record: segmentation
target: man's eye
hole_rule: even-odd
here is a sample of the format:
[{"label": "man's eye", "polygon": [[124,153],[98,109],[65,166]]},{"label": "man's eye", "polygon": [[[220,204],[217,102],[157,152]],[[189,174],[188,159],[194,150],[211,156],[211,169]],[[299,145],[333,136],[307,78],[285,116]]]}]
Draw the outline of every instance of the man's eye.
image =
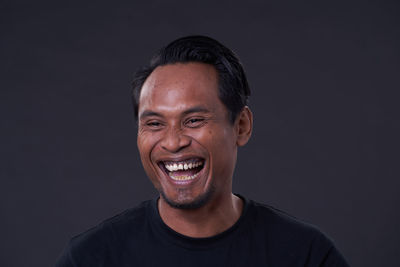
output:
[{"label": "man's eye", "polygon": [[155,121],[150,121],[152,122],[148,122],[147,121],[146,126],[153,128],[158,128],[162,126],[163,125],[159,122]]},{"label": "man's eye", "polygon": [[186,121],[186,125],[189,127],[196,127],[201,126],[204,122],[205,120],[202,118],[192,118]]}]

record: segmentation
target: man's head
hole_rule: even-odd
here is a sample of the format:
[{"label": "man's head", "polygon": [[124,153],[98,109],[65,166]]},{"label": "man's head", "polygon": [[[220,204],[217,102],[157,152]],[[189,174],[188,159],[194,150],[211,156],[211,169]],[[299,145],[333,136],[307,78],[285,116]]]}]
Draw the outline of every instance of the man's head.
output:
[{"label": "man's head", "polygon": [[[242,68],[233,53],[214,40],[206,37],[186,37],[178,40],[164,48],[152,62],[153,67],[149,68],[145,76],[142,71],[137,77],[146,77],[136,90],[135,107],[138,118],[138,134],[137,143],[144,169],[165,202],[176,208],[196,209],[212,200],[217,202],[231,196],[232,178],[236,161],[237,147],[246,144],[251,135],[252,125],[252,114],[246,105],[248,90],[247,82]],[[226,90],[220,90],[229,83],[220,80],[237,72],[240,77],[240,83],[236,76],[230,84],[242,87],[230,87]],[[235,65],[239,70],[225,69],[222,74],[217,68],[218,64]],[[226,54],[234,63],[228,62],[226,57],[219,58],[211,56],[215,54]],[[189,60],[187,56],[207,59],[209,61]],[[168,63],[155,64],[155,61]],[[217,65],[208,62],[218,63]]]},{"label": "man's head", "polygon": [[159,50],[153,57],[149,65],[138,71],[134,76],[133,85],[132,97],[135,115],[137,119],[138,113],[140,92],[144,83],[148,77],[157,67],[178,63],[198,62],[213,65],[218,74],[218,95],[220,99],[228,109],[230,121],[233,123],[239,113],[248,103],[248,98],[250,95],[250,90],[245,73],[241,64],[235,53],[217,41],[209,37],[201,36],[188,36],[176,40]]}]

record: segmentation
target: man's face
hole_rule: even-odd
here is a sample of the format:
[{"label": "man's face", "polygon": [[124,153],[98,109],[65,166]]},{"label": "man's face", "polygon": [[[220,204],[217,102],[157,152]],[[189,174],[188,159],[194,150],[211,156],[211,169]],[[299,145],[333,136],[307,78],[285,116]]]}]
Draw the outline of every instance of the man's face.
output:
[{"label": "man's face", "polygon": [[137,143],[144,169],[154,185],[167,203],[174,207],[187,208],[197,208],[212,199],[217,201],[224,196],[231,195],[232,179],[237,153],[237,127],[229,122],[227,109],[218,97],[218,73],[212,65],[200,63],[191,63],[183,64],[176,64],[157,67],[144,83],[139,100],[139,125]]}]

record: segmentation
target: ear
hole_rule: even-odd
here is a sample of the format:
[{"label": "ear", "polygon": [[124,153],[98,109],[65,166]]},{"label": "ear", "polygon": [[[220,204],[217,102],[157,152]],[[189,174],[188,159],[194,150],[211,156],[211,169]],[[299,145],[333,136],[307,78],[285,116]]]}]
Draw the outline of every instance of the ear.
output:
[{"label": "ear", "polygon": [[251,136],[253,125],[253,116],[251,111],[248,106],[245,106],[242,110],[238,116],[236,123],[237,140],[236,142],[238,146],[243,146],[247,143]]}]

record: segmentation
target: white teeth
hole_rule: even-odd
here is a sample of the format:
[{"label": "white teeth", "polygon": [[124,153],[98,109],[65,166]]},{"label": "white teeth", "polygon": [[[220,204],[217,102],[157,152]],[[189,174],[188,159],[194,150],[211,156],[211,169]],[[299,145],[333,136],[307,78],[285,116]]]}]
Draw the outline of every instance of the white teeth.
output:
[{"label": "white teeth", "polygon": [[190,176],[186,175],[175,176],[171,173],[173,172],[170,172],[169,175],[173,180],[177,180],[181,181],[190,180],[194,179],[198,174],[198,173],[195,174]]},{"label": "white teeth", "polygon": [[199,166],[203,165],[203,162],[201,161],[197,161],[199,162],[193,162],[187,163],[183,162],[179,163],[175,163],[165,164],[166,169],[171,172],[181,170],[186,170],[198,167]]}]

